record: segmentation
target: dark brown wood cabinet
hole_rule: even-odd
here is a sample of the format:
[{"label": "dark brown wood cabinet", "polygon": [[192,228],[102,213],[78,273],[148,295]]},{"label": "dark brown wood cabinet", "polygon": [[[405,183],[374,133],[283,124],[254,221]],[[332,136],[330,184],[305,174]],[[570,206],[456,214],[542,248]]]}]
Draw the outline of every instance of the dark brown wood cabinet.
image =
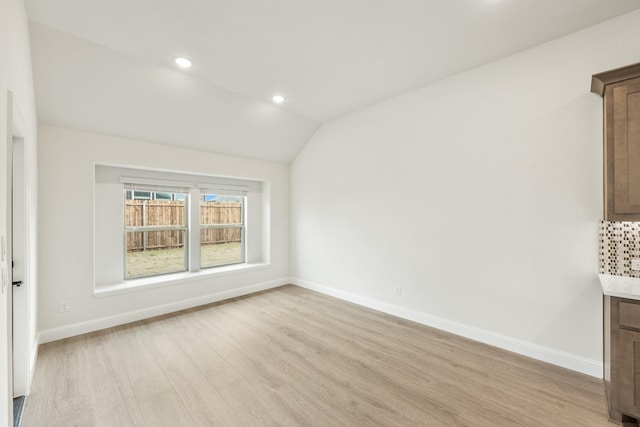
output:
[{"label": "dark brown wood cabinet", "polygon": [[592,91],[603,96],[604,108],[604,161],[605,179],[604,186],[605,206],[604,219],[611,221],[640,221],[640,63],[594,75],[592,79]]},{"label": "dark brown wood cabinet", "polygon": [[620,377],[620,385],[622,392],[619,399],[621,412],[635,416],[640,418],[640,332],[624,330],[620,330],[619,341],[619,360],[621,376]]},{"label": "dark brown wood cabinet", "polygon": [[604,363],[605,369],[604,376],[610,420],[620,424],[640,419],[640,301],[608,296],[604,297],[604,336],[605,340],[604,351]]}]

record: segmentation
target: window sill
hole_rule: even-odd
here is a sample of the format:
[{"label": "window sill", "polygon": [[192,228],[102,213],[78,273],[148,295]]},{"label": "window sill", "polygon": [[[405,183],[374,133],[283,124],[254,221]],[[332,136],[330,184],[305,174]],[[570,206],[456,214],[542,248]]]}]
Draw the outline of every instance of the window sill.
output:
[{"label": "window sill", "polygon": [[150,289],[199,281],[229,275],[264,269],[269,267],[271,263],[248,263],[208,269],[193,273],[189,272],[183,272],[157,276],[137,279],[127,280],[121,283],[109,285],[96,285],[93,293],[94,297],[99,298],[128,293],[141,291]]}]

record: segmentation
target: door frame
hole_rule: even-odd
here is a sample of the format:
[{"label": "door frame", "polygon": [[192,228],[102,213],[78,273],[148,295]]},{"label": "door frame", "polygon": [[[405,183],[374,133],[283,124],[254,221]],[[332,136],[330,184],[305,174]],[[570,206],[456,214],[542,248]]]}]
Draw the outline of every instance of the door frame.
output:
[{"label": "door frame", "polygon": [[[31,246],[31,234],[32,230],[30,208],[30,194],[28,190],[29,170],[29,157],[32,143],[29,130],[11,91],[8,91],[8,122],[7,161],[8,165],[7,178],[7,229],[7,260],[10,279],[10,283],[14,280],[11,262],[14,256],[13,251],[13,244],[16,237],[13,233],[13,192],[14,188],[13,176],[14,168],[18,166],[22,181],[21,189],[23,196],[21,221],[23,230],[21,241],[23,264],[23,284],[19,290],[10,285],[9,302],[11,308],[9,316],[11,343],[11,348],[9,353],[10,367],[10,396],[15,397],[29,394],[33,364],[32,355],[31,331],[32,327],[32,312],[35,308],[31,302],[33,289]],[[22,146],[22,157],[19,165],[14,164],[14,143],[17,139]],[[20,307],[20,311],[13,311],[14,306]]]},{"label": "door frame", "polygon": [[3,286],[7,286],[6,292],[7,316],[7,387],[8,385],[7,396],[10,402],[7,402],[8,421],[8,425],[13,425],[13,419],[12,400],[14,392],[13,381],[13,318],[12,307],[13,303],[12,294],[12,270],[10,261],[12,257],[12,213],[13,209],[12,202],[12,180],[13,170],[12,166],[13,154],[13,92],[7,91],[7,119],[6,123],[7,127],[6,142],[6,186],[5,190],[6,214],[6,223],[4,247],[0,249],[5,257],[3,268],[6,268],[3,279]]}]

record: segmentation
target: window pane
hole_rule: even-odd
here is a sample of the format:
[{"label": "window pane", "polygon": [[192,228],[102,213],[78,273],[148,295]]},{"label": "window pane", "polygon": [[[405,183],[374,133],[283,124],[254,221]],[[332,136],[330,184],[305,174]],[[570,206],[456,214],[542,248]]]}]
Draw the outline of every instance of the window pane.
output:
[{"label": "window pane", "polygon": [[172,194],[182,197],[182,200],[135,200],[125,199],[125,227],[156,226],[165,226],[186,225],[185,207],[186,203],[186,195],[178,193],[162,193],[171,197]]},{"label": "window pane", "polygon": [[151,192],[145,191],[134,191],[134,199],[145,200],[150,199],[151,197]]},{"label": "window pane", "polygon": [[204,225],[223,224],[243,224],[243,214],[242,210],[244,197],[238,196],[224,196],[209,194],[202,194],[200,200],[200,224]]},{"label": "window pane", "polygon": [[127,245],[126,262],[126,277],[128,278],[161,274],[173,272],[186,271],[186,263],[185,230],[172,230],[165,231],[126,232]]},{"label": "window pane", "polygon": [[200,234],[201,248],[201,268],[240,263],[244,262],[242,251],[242,242],[241,244],[242,230],[239,228],[217,228],[213,229],[203,229]]},{"label": "window pane", "polygon": [[215,228],[206,228],[207,225],[243,224],[243,210],[244,196],[227,196],[212,194],[202,194],[200,198],[200,223],[203,227],[200,232],[201,252],[201,268],[240,263],[244,262],[242,237],[243,238],[242,228],[225,227]]}]

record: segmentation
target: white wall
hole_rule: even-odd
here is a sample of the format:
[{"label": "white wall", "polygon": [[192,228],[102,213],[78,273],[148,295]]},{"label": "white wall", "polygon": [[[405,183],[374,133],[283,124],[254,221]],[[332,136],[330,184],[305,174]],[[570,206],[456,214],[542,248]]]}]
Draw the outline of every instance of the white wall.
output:
[{"label": "white wall", "polygon": [[[7,144],[10,138],[12,124],[7,120],[8,108],[7,91],[13,91],[15,101],[28,128],[27,143],[27,163],[31,166],[27,184],[34,190],[27,196],[30,200],[35,194],[36,122],[37,124],[31,68],[28,26],[23,0],[7,0],[0,2],[0,194],[0,235],[6,236],[8,231],[6,198],[8,161],[7,154]],[[10,395],[8,380],[8,358],[7,349],[10,337],[7,328],[7,313],[10,303],[5,292],[0,295],[0,425],[11,418]],[[33,318],[30,334],[35,337],[36,322]],[[34,271],[31,285],[35,296],[36,279]],[[7,270],[10,264],[6,261],[2,263],[2,270]],[[30,247],[35,252],[35,239]]]},{"label": "white wall", "polygon": [[[602,217],[602,99],[589,92],[591,74],[640,61],[640,12],[635,12],[513,56],[482,66],[324,124],[293,162],[291,171],[292,205],[292,274],[304,285],[595,375],[601,374],[602,334],[601,292],[597,278],[597,223]],[[396,295],[397,286],[402,286],[402,295]]]},{"label": "white wall", "polygon": [[[40,275],[42,283],[39,304],[40,324],[43,340],[54,339],[156,313],[163,307],[175,308],[175,303],[182,301],[201,302],[211,295],[232,295],[234,290],[255,285],[259,287],[284,284],[289,273],[289,166],[285,164],[247,159],[68,129],[41,124],[39,129],[40,147],[39,155],[40,203]],[[94,163],[124,165],[203,174],[240,177],[270,182],[270,224],[270,266],[260,270],[233,274],[186,283],[99,298],[94,297]],[[57,312],[59,301],[67,301],[71,310],[64,313]]]}]

